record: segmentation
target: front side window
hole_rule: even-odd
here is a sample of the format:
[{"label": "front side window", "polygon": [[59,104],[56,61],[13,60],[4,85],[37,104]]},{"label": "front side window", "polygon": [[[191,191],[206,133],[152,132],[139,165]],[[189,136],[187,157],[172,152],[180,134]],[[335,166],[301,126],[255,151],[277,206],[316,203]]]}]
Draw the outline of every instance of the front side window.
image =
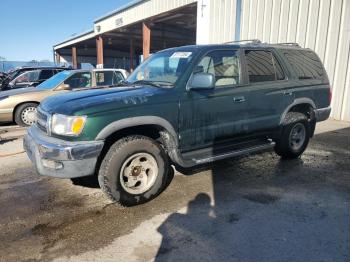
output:
[{"label": "front side window", "polygon": [[39,71],[29,71],[24,73],[19,76],[14,80],[15,84],[26,83],[30,82],[34,82],[38,80],[39,75]]},{"label": "front side window", "polygon": [[89,72],[80,72],[74,74],[66,80],[63,83],[69,85],[71,89],[80,88],[85,88],[90,87],[92,86],[91,79],[91,73]]},{"label": "front side window", "polygon": [[297,75],[298,79],[321,79],[325,78],[325,74],[322,63],[315,53],[311,51],[307,50],[284,50],[284,54],[288,61],[291,65]]},{"label": "front side window", "polygon": [[123,78],[119,72],[111,71],[97,71],[96,74],[96,85],[99,86],[111,86],[115,85],[119,83],[123,80]]},{"label": "front side window", "polygon": [[283,71],[280,65],[277,60],[274,56],[271,51],[253,50],[246,50],[245,53],[248,74],[250,83],[283,80],[285,77]]},{"label": "front side window", "polygon": [[165,84],[170,85],[174,85],[179,78],[184,72],[187,68],[194,55],[192,51],[174,51],[170,50],[154,54],[143,63],[128,77],[127,81],[133,83],[140,81],[154,82],[160,85]]},{"label": "front side window", "polygon": [[215,75],[215,87],[219,87],[235,85],[239,84],[240,79],[239,58],[237,50],[219,50],[211,52],[204,56],[195,68],[193,73],[209,73]]}]

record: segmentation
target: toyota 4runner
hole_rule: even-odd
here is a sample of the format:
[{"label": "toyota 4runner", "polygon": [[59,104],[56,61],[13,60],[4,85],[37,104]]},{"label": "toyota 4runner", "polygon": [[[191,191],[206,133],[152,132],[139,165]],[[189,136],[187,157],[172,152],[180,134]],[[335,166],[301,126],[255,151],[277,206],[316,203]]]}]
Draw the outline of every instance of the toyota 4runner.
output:
[{"label": "toyota 4runner", "polygon": [[231,157],[272,149],[283,158],[297,158],[303,153],[314,133],[316,122],[326,120],[330,114],[331,89],[326,72],[318,56],[311,49],[304,49],[295,44],[280,44],[270,45],[254,42],[246,44],[187,46],[169,49],[154,54],[137,68],[123,84],[115,88],[88,90],[57,95],[44,100],[38,108],[36,124],[29,129],[24,141],[25,150],[40,175],[62,178],[77,178],[96,174],[101,188],[112,200],[126,206],[141,204],[150,200],[162,192],[167,184],[171,163],[185,168]]}]

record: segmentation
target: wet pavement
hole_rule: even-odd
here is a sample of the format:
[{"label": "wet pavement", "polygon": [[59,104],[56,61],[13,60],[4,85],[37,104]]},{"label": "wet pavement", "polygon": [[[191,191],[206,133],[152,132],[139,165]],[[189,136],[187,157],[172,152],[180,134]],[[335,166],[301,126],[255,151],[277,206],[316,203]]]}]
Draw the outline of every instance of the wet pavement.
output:
[{"label": "wet pavement", "polygon": [[88,179],[75,186],[71,181],[42,177],[36,174],[25,154],[21,154],[22,149],[21,140],[24,130],[8,127],[0,128],[0,155],[10,152],[19,154],[7,157],[0,157],[0,261],[170,261],[350,261],[350,123],[328,121],[319,125],[315,136],[301,159],[284,161],[271,152],[222,161],[209,166],[176,172],[173,180],[164,193],[150,203],[132,208],[122,208],[109,202],[99,189],[94,179]]}]

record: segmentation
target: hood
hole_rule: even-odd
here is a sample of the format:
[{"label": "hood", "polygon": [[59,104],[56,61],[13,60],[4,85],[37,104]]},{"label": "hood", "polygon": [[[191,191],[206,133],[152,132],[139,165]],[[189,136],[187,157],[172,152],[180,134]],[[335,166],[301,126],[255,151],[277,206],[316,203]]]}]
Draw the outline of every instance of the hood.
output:
[{"label": "hood", "polygon": [[148,98],[159,92],[164,92],[164,89],[151,87],[140,87],[128,86],[126,87],[118,87],[102,89],[98,89],[74,91],[67,93],[55,95],[48,98],[41,102],[41,108],[45,111],[51,113],[57,113],[67,115],[74,115],[78,112],[84,112],[84,114],[92,114],[103,110],[114,109],[142,104],[148,101]]},{"label": "hood", "polygon": [[39,90],[34,87],[28,87],[26,88],[22,88],[10,90],[2,91],[0,93],[0,98],[3,97],[12,96],[20,94],[35,92],[36,92]]}]

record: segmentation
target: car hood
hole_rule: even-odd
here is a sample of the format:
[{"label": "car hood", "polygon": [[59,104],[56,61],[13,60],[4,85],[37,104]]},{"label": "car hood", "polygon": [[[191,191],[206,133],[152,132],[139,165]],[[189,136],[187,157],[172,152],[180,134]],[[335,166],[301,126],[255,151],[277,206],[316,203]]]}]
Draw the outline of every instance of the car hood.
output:
[{"label": "car hood", "polygon": [[137,87],[133,86],[129,86],[125,87],[119,87],[100,89],[85,90],[75,91],[67,93],[55,95],[47,98],[41,103],[41,109],[51,114],[56,113],[67,115],[74,115],[82,112],[85,114],[91,114],[111,109],[117,109],[125,107],[135,106],[147,102],[149,98],[158,92],[164,92],[165,90],[161,88],[148,87],[144,86]]},{"label": "car hood", "polygon": [[29,87],[25,88],[22,88],[10,90],[5,91],[1,91],[0,94],[0,98],[5,97],[12,96],[20,94],[35,92],[36,92],[39,90],[34,87]]}]

